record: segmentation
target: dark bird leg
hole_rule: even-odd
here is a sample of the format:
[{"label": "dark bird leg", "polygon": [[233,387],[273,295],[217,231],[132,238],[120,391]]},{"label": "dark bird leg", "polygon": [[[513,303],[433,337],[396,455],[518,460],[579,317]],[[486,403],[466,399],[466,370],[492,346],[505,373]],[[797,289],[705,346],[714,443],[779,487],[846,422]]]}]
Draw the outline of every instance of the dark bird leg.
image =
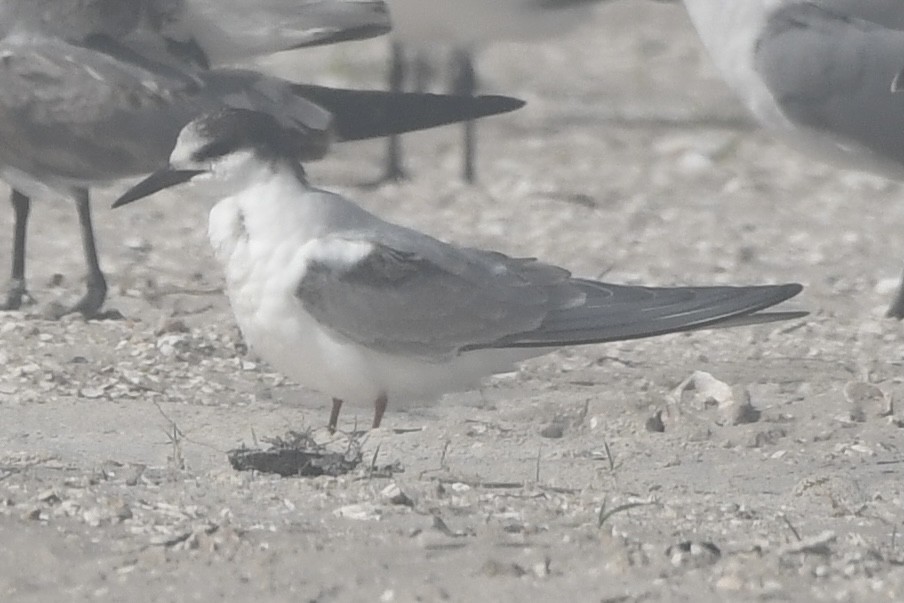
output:
[{"label": "dark bird leg", "polygon": [[892,303],[886,313],[886,317],[890,318],[894,318],[899,320],[904,319],[904,275],[902,275],[901,282],[893,300]]},{"label": "dark bird leg", "polygon": [[27,224],[30,211],[30,198],[13,188],[10,199],[14,212],[14,233],[11,277],[7,287],[5,298],[0,304],[0,310],[15,310],[20,308],[24,299],[28,297],[25,276],[25,257]]},{"label": "dark bird leg", "polygon": [[[382,182],[396,182],[406,179],[407,175],[402,166],[402,154],[401,135],[393,134],[388,137],[387,147],[386,164]],[[389,91],[394,92],[402,92],[404,84],[406,67],[404,50],[402,44],[394,41],[391,45],[391,54],[389,74]]]},{"label": "dark bird leg", "polygon": [[[454,51],[453,58],[454,71],[452,85],[452,93],[467,96],[474,96],[477,86],[477,78],[473,63],[472,52],[468,49],[461,48]],[[473,121],[468,121],[463,124],[463,141],[464,149],[462,178],[469,183],[473,183],[476,179],[475,163],[476,157],[476,138],[475,125]]]},{"label": "dark bird leg", "polygon": [[332,398],[332,406],[329,419],[328,425],[328,429],[331,434],[335,433],[338,423],[338,419],[343,401],[337,398]]},{"label": "dark bird leg", "polygon": [[89,190],[82,188],[74,190],[74,194],[79,220],[83,247],[88,273],[86,278],[87,284],[87,290],[85,294],[67,313],[80,312],[87,318],[96,317],[105,300],[107,289],[106,281],[99,265],[91,215]]},{"label": "dark bird leg", "polygon": [[[388,404],[388,400],[386,394],[381,394],[375,402],[372,426],[373,429],[379,428]],[[343,404],[343,400],[333,397],[331,410],[328,425],[328,429],[331,434],[335,433],[341,408]]]},{"label": "dark bird leg", "polygon": [[373,429],[379,428],[384,414],[387,407],[388,401],[386,394],[381,394],[375,402],[374,415],[372,426]]}]

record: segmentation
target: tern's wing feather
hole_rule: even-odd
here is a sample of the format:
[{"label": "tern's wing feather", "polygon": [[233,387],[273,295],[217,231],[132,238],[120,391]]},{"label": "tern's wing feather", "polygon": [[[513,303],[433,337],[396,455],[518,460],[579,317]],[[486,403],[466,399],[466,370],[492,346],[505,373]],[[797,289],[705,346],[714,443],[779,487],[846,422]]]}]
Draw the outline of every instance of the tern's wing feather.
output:
[{"label": "tern's wing feather", "polygon": [[310,256],[310,264],[297,288],[296,294],[308,312],[323,325],[346,339],[380,351],[436,358],[456,353],[462,347],[476,343],[489,343],[510,334],[537,328],[550,308],[582,301],[582,293],[568,284],[568,271],[527,259],[509,258],[501,254],[454,248],[429,237],[408,231],[398,237],[391,230],[377,242],[351,232],[318,240]]},{"label": "tern's wing feather", "polygon": [[890,93],[891,83],[904,64],[904,32],[822,8],[811,3],[791,3],[771,14],[756,47],[755,65],[783,112],[792,122],[834,135],[837,146],[899,163],[904,163],[904,145],[901,140],[904,129],[904,95]]},{"label": "tern's wing feather", "polygon": [[746,287],[655,288],[624,286],[571,278],[566,270],[529,259],[512,258],[496,253],[451,247],[423,235],[404,231],[376,242],[356,236],[321,238],[309,257],[309,266],[295,292],[305,308],[322,325],[351,341],[385,352],[437,357],[480,348],[545,347],[622,340],[708,327],[720,322],[750,315],[798,294],[801,285]]},{"label": "tern's wing feather", "polygon": [[540,326],[532,331],[510,335],[488,345],[474,345],[469,348],[496,347],[544,347],[625,340],[717,326],[735,326],[799,317],[807,314],[800,312],[757,313],[794,296],[803,289],[797,284],[754,286],[672,287],[664,288],[617,285],[584,279],[572,279],[572,283],[587,295],[581,306],[556,309],[550,312]]},{"label": "tern's wing feather", "polygon": [[297,84],[292,87],[297,94],[317,103],[332,113],[337,136],[340,141],[360,140],[434,127],[512,111],[524,105],[523,101],[505,96],[479,96],[475,97],[424,93],[407,93],[342,89],[303,84]]}]

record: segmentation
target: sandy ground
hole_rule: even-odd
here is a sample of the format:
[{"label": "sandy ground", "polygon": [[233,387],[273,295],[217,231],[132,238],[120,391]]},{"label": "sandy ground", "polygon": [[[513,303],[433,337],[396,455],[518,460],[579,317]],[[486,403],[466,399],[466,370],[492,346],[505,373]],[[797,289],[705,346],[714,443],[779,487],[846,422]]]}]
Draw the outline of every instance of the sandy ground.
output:
[{"label": "sandy ground", "polygon": [[[95,195],[102,262],[113,288],[108,304],[126,317],[117,321],[42,320],[43,306],[79,292],[83,270],[73,207],[57,201],[35,204],[29,251],[31,289],[39,304],[0,318],[0,601],[392,601],[569,599],[579,601],[872,601],[904,599],[902,411],[904,326],[881,318],[904,259],[904,202],[899,185],[811,162],[751,127],[702,54],[681,8],[627,4],[600,9],[594,22],[550,46],[498,45],[481,56],[484,89],[525,97],[530,105],[516,114],[487,121],[481,128],[480,186],[459,185],[457,128],[407,138],[411,181],[370,191],[357,186],[380,173],[381,144],[342,145],[329,160],[310,167],[312,181],[348,194],[379,214],[454,241],[532,255],[617,282],[663,284],[802,282],[808,287],[792,307],[810,310],[809,318],[789,323],[565,350],[488,381],[482,391],[448,396],[436,406],[388,413],[382,430],[364,437],[362,468],[342,477],[284,478],[231,470],[225,451],[309,426],[325,442],[328,398],[286,382],[245,350],[221,292],[221,277],[205,239],[207,207],[187,197],[165,195],[127,210],[106,209],[122,185]],[[271,60],[283,73],[334,84],[379,86],[386,42],[377,41]],[[7,267],[12,212],[0,211],[0,266]],[[340,427],[368,424],[369,411],[348,409]],[[678,387],[698,370],[713,376],[714,386],[698,375],[698,389]],[[392,474],[367,471],[374,464],[396,466]]]}]

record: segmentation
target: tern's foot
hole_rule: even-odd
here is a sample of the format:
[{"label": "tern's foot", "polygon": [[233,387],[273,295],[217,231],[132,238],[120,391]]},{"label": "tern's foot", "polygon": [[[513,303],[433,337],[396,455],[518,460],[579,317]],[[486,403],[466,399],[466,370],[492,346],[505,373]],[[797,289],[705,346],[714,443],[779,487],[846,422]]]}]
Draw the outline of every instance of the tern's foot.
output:
[{"label": "tern's foot", "polygon": [[26,286],[25,281],[21,279],[13,279],[6,285],[5,296],[0,291],[0,311],[17,310],[21,308],[24,303],[34,303],[34,300],[28,292]]}]

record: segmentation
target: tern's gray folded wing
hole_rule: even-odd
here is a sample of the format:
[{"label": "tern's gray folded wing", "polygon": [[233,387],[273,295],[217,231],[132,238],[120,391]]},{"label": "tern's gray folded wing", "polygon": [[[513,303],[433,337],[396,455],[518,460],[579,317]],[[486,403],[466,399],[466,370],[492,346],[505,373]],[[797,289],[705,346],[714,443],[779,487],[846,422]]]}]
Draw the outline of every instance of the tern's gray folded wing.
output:
[{"label": "tern's gray folded wing", "polygon": [[571,277],[566,270],[530,259],[512,258],[499,253],[453,247],[424,235],[400,228],[374,233],[350,233],[318,239],[308,251],[308,266],[295,292],[308,313],[327,329],[352,342],[384,352],[438,358],[474,349],[518,347],[549,347],[630,339],[703,328],[728,320],[735,326],[744,318],[752,323],[800,316],[804,313],[754,314],[796,295],[803,288],[796,284],[770,286],[653,288],[615,285]]},{"label": "tern's gray folded wing", "polygon": [[835,135],[839,147],[858,148],[898,162],[904,162],[904,95],[890,93],[891,82],[904,65],[904,32],[824,9],[811,3],[793,3],[773,12],[756,47],[755,65],[783,112],[793,122]]},{"label": "tern's gray folded wing", "polygon": [[568,271],[529,260],[508,258],[502,255],[445,246],[437,241],[411,233],[411,239],[376,243],[355,236],[328,237],[318,241],[296,292],[304,307],[318,322],[341,337],[379,351],[432,358],[447,357],[474,343],[489,343],[511,334],[537,328],[551,308],[581,302],[584,294],[568,284]]},{"label": "tern's gray folded wing", "polygon": [[757,313],[790,298],[803,290],[799,284],[734,287],[727,286],[701,287],[673,287],[663,288],[617,285],[575,278],[572,282],[586,294],[586,300],[579,306],[556,309],[550,313],[538,328],[532,331],[510,335],[488,345],[473,345],[468,348],[545,347],[626,340],[717,326],[736,326],[804,316],[803,312]]}]

